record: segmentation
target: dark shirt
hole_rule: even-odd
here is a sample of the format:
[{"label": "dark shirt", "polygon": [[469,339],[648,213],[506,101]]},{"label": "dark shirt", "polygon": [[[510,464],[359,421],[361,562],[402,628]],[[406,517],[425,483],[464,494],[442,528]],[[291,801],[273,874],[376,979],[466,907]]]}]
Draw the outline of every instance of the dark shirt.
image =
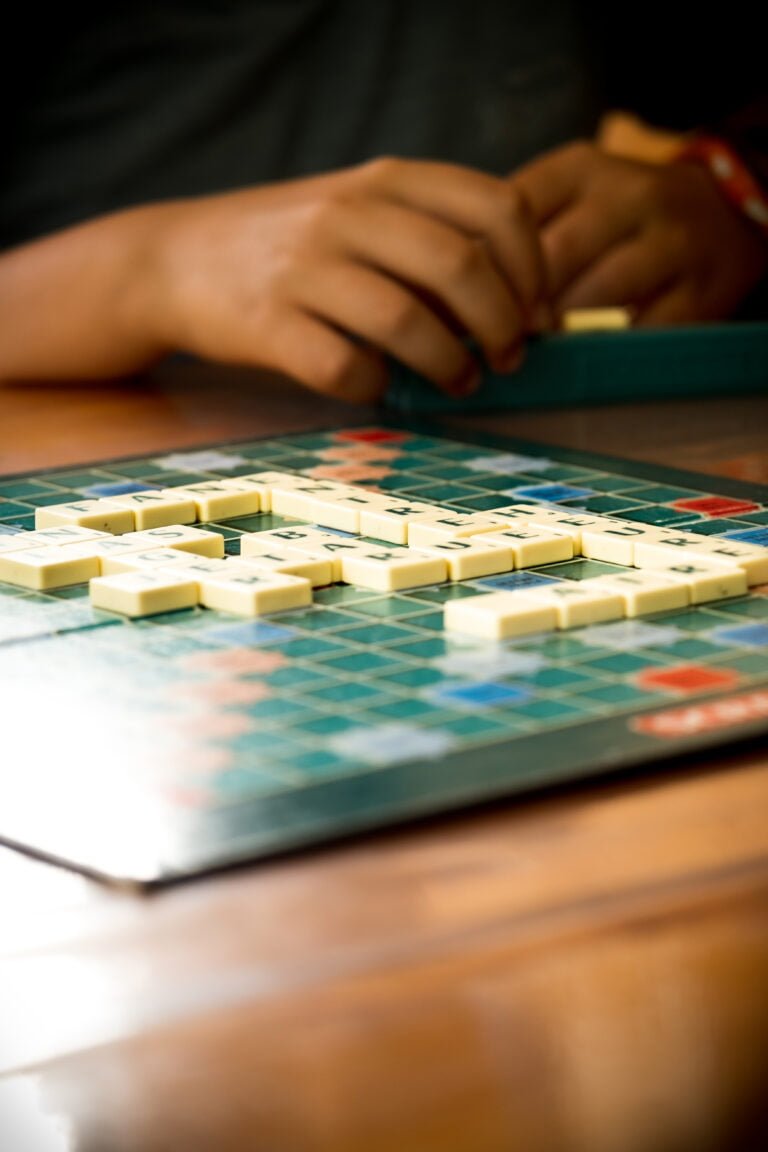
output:
[{"label": "dark shirt", "polygon": [[[0,183],[0,246],[7,247],[105,212],[143,202],[214,192],[340,168],[383,154],[451,161],[501,175],[538,153],[573,138],[592,135],[606,107],[632,108],[660,123],[680,128],[734,114],[754,93],[751,66],[731,55],[713,85],[706,27],[691,39],[685,22],[628,26],[625,8],[557,0],[154,0],[118,1],[100,6],[60,5],[43,20],[21,17],[4,50],[12,53],[15,90],[6,140],[6,176]],[[678,56],[685,35],[689,52]]]}]

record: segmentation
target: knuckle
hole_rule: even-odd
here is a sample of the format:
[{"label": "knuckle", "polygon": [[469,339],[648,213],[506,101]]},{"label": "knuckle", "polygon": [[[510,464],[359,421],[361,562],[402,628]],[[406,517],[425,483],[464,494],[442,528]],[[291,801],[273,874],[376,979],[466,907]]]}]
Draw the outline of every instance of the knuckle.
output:
[{"label": "knuckle", "polygon": [[381,155],[365,162],[358,167],[357,171],[366,184],[372,184],[376,186],[387,186],[397,180],[398,173],[402,165],[402,161],[392,155]]},{"label": "knuckle", "polygon": [[418,324],[420,315],[420,309],[416,299],[407,295],[403,295],[389,301],[380,313],[380,317],[383,329],[389,338],[398,341],[405,339],[410,335]]},{"label": "knuckle", "polygon": [[484,266],[487,260],[479,244],[458,237],[454,244],[446,245],[443,251],[443,275],[449,282],[459,282],[476,276]]},{"label": "knuckle", "polygon": [[326,349],[324,353],[317,356],[313,364],[313,383],[316,388],[330,396],[343,397],[353,390],[360,366],[360,358],[354,347],[346,341],[341,341],[330,348]]}]

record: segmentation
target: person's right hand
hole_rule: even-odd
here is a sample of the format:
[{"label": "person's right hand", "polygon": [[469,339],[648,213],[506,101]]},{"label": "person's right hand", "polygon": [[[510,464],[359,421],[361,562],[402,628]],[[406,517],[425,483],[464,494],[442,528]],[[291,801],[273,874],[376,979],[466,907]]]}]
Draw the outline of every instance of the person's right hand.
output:
[{"label": "person's right hand", "polygon": [[152,218],[138,270],[147,286],[142,316],[159,347],[190,352],[211,360],[259,366],[291,376],[311,388],[354,401],[376,400],[387,384],[386,356],[394,357],[453,395],[466,395],[476,384],[480,366],[467,345],[474,342],[492,369],[511,372],[520,362],[527,333],[538,327],[545,311],[543,262],[537,235],[523,198],[507,181],[448,164],[381,159],[342,172],[148,208]]}]

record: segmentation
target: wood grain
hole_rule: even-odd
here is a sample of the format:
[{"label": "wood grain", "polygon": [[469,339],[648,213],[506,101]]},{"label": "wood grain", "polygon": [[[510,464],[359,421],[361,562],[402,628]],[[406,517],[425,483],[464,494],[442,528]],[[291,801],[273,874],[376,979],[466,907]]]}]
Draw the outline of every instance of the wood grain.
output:
[{"label": "wood grain", "polygon": [[[0,1133],[9,1152],[74,1149],[80,1152],[273,1152],[508,1152],[714,1152],[763,1148],[768,1140],[764,1065],[768,1025],[768,749],[752,744],[413,825],[183,884],[147,897],[108,888],[6,849],[0,852]],[[249,374],[175,364],[142,381],[104,387],[22,387],[0,389],[2,471],[11,472],[377,417]],[[754,480],[768,479],[768,399],[755,398],[471,417],[462,425]]]}]

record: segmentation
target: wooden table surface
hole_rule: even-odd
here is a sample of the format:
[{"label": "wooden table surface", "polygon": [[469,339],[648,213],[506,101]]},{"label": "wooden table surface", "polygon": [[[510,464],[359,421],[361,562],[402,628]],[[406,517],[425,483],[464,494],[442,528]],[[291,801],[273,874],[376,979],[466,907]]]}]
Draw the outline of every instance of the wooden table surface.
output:
[{"label": "wooden table surface", "polygon": [[[0,849],[0,1145],[7,1152],[503,1152],[698,1152],[768,1148],[768,749],[755,744],[453,815],[189,882],[145,897],[113,889],[6,849]],[[0,388],[0,470],[5,473],[348,422],[377,416],[239,372],[176,364],[132,385]],[[465,426],[768,482],[768,397],[471,417]],[[0,756],[12,756],[13,740],[5,717]]]}]

